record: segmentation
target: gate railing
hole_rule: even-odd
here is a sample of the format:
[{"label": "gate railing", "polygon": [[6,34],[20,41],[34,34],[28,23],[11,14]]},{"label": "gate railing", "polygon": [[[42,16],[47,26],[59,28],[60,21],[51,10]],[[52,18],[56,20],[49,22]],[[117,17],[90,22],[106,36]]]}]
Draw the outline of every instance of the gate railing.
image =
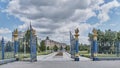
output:
[{"label": "gate railing", "polygon": [[16,60],[14,56],[14,47],[13,42],[7,41],[9,42],[5,42],[3,37],[0,43],[0,64],[11,62]]}]

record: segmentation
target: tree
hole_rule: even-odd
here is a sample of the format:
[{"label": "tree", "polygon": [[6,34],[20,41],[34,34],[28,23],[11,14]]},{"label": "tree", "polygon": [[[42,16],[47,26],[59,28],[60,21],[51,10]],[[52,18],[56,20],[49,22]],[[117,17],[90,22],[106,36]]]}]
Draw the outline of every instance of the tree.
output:
[{"label": "tree", "polygon": [[60,50],[63,50],[63,48],[64,47],[60,46]]},{"label": "tree", "polygon": [[120,30],[118,33],[117,31],[117,36],[116,40],[120,41]]},{"label": "tree", "polygon": [[107,48],[110,48],[106,50],[108,51],[106,52],[111,53],[111,52],[114,53],[115,52],[114,47],[115,47],[114,44],[116,37],[116,32],[115,31],[111,31],[110,29],[108,30],[106,30],[105,33],[105,40]]},{"label": "tree", "polygon": [[29,54],[30,50],[30,42],[29,44],[30,40],[30,30],[28,29],[25,34],[25,42],[28,43],[24,45],[26,45],[26,50]]},{"label": "tree", "polygon": [[65,48],[66,51],[69,51],[70,50],[70,46],[68,44]]},{"label": "tree", "polygon": [[50,48],[51,47],[47,46],[47,50],[50,50]]},{"label": "tree", "polygon": [[89,41],[92,41],[93,40],[93,36],[90,32],[88,35],[89,39]]},{"label": "tree", "polygon": [[36,38],[36,40],[37,52],[40,52],[40,41],[39,43],[38,38]]},{"label": "tree", "polygon": [[98,36],[97,37],[98,45],[99,51],[97,52],[102,52],[104,50],[102,50],[104,46],[105,40],[105,36],[104,32],[99,29],[97,31]]},{"label": "tree", "polygon": [[46,47],[44,41],[40,41],[42,42],[39,44],[41,44],[40,49],[41,51],[45,51],[46,49]]},{"label": "tree", "polygon": [[55,44],[53,48],[54,51],[58,51],[58,48]]},{"label": "tree", "polygon": [[[97,40],[98,44],[97,42],[98,46],[98,49],[99,47],[98,52],[101,53],[115,53],[115,43],[114,45],[115,41],[117,41],[120,37],[120,33],[115,31],[111,31],[109,28],[109,30],[105,30],[105,32],[104,32],[99,29],[97,31],[98,37],[97,35]],[[93,38],[91,33],[90,32],[88,36],[91,40],[91,37]],[[92,42],[93,41],[91,41],[91,42]],[[91,45],[92,45],[92,44],[91,43]]]},{"label": "tree", "polygon": [[90,46],[85,44],[80,44],[79,46],[79,50],[82,51],[88,51],[89,53],[90,49]]}]

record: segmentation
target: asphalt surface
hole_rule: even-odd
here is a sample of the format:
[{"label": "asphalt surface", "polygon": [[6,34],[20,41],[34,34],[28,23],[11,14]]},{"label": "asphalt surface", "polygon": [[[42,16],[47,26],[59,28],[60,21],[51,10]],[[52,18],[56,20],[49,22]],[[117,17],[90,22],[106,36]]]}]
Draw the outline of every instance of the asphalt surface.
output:
[{"label": "asphalt surface", "polygon": [[24,62],[20,61],[22,62],[18,61],[20,62],[15,62],[2,65],[0,65],[0,68],[120,68],[120,61],[82,61],[78,62],[72,61],[41,61],[40,63],[40,61],[32,63],[30,62]]},{"label": "asphalt surface", "polygon": [[71,59],[69,54],[64,52],[63,56],[61,57],[57,56],[59,57],[55,57],[55,54],[57,53],[54,53],[47,55],[37,57],[38,59],[38,61],[36,62],[26,62],[28,61],[24,62],[26,61],[21,61],[9,63],[8,64],[0,65],[0,68],[120,68],[120,61],[92,61],[88,58],[82,57],[80,57],[80,61],[75,61]]}]

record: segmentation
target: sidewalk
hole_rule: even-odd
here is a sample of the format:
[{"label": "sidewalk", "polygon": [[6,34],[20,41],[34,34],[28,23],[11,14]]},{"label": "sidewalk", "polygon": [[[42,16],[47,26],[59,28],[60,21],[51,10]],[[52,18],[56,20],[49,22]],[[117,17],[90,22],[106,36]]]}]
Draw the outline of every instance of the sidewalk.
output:
[{"label": "sidewalk", "polygon": [[0,60],[0,65],[3,64],[13,62],[17,60],[15,58],[11,58],[9,59]]},{"label": "sidewalk", "polygon": [[[66,52],[63,52],[63,56],[54,56],[59,52],[53,52],[55,53],[50,53],[52,54],[38,56],[37,59],[39,61],[73,61],[75,59],[72,59],[70,54]],[[91,59],[85,57],[81,57],[80,55],[79,59],[80,57],[80,61],[90,61]]]},{"label": "sidewalk", "polygon": [[79,57],[80,61],[91,61],[91,59],[89,58],[83,57],[81,56]]},{"label": "sidewalk", "polygon": [[37,60],[40,61],[44,61],[52,59],[57,53],[58,52],[55,52],[47,55],[43,55],[37,56]]},{"label": "sidewalk", "polygon": [[50,53],[52,54],[38,56],[37,59],[39,61],[68,61],[73,60],[73,58],[72,60],[67,52],[63,52],[63,56],[54,56],[59,52],[53,52],[55,53]]},{"label": "sidewalk", "polygon": [[[80,61],[91,61],[91,59],[89,58],[84,57],[80,56],[79,57]],[[69,53],[65,52],[64,53],[65,55],[64,56],[65,58],[70,60],[72,60],[70,59],[75,60],[71,58],[71,55]]]}]

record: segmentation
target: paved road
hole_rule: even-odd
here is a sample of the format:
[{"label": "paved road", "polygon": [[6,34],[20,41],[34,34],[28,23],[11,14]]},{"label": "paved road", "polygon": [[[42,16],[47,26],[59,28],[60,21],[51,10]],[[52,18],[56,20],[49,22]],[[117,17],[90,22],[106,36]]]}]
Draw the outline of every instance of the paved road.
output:
[{"label": "paved road", "polygon": [[16,62],[5,64],[6,65],[1,65],[0,68],[120,68],[120,61],[83,61],[77,62],[71,61],[67,62],[69,61],[43,61],[39,62],[41,61],[32,63],[30,62],[24,62],[20,61],[22,62],[18,61],[20,62]]},{"label": "paved road", "polygon": [[69,54],[65,52],[63,53],[63,57],[57,57],[54,55],[58,54],[56,52],[48,55],[46,55],[37,57],[38,59],[38,61],[36,62],[31,63],[33,62],[24,62],[22,61],[10,63],[2,65],[0,65],[0,68],[120,68],[120,61],[90,61],[90,59],[84,57],[80,57],[80,61],[78,62],[72,61],[74,60],[70,58],[70,54]]},{"label": "paved road", "polygon": [[[46,55],[38,56],[37,59],[39,61],[73,61],[75,59],[72,59],[70,54],[66,52],[63,52],[63,56],[56,56],[58,57],[54,56],[58,53],[56,52],[53,53],[48,55]],[[79,59],[80,57],[80,61],[90,61],[90,59],[89,58],[81,57],[80,55]]]},{"label": "paved road", "polygon": [[63,52],[63,56],[54,56],[58,53],[56,52],[53,53],[48,55],[46,55],[38,56],[37,59],[39,61],[72,61],[74,59],[70,58],[70,56],[67,52]]}]

